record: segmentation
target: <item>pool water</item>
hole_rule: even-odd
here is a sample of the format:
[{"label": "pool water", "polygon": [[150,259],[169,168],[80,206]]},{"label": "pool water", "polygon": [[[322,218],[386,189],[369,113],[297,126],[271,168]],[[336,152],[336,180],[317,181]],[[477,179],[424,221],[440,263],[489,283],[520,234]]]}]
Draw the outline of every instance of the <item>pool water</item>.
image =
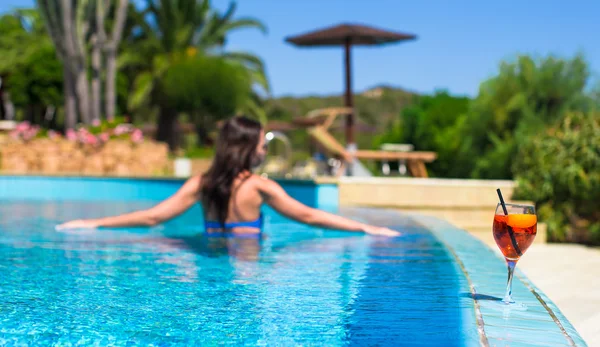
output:
[{"label": "pool water", "polygon": [[265,240],[206,238],[202,236],[202,212],[197,206],[174,220],[154,228],[109,229],[61,233],[53,229],[57,223],[74,218],[93,217],[126,212],[153,205],[157,201],[99,202],[69,201],[11,201],[0,202],[0,345],[150,345],[159,346],[182,345],[375,345],[462,345],[471,340],[464,328],[459,291],[467,285],[444,246],[427,230],[407,220],[395,227],[404,233],[401,237],[387,238],[316,229],[290,221],[266,208]]}]

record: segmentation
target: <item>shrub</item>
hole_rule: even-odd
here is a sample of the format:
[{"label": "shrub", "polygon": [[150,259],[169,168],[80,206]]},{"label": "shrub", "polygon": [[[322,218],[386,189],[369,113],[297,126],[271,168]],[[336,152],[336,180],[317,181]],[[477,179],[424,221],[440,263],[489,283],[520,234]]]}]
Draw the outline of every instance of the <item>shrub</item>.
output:
[{"label": "shrub", "polygon": [[515,194],[515,199],[534,200],[538,206],[538,214],[548,225],[550,239],[556,241],[569,241],[600,244],[600,209],[598,205],[600,198],[600,113],[583,113],[569,112],[556,125],[549,127],[546,131],[528,139],[521,147],[513,163],[513,171],[519,184]]},{"label": "shrub", "polygon": [[466,177],[469,173],[456,154],[463,138],[457,132],[462,128],[458,127],[469,107],[469,98],[461,96],[453,96],[445,91],[437,91],[434,95],[420,96],[415,104],[404,109],[401,114],[389,128],[386,132],[375,139],[374,146],[378,147],[383,143],[389,142],[394,143],[412,143],[417,151],[435,151],[438,155],[437,160],[427,165],[432,176],[451,177]]}]

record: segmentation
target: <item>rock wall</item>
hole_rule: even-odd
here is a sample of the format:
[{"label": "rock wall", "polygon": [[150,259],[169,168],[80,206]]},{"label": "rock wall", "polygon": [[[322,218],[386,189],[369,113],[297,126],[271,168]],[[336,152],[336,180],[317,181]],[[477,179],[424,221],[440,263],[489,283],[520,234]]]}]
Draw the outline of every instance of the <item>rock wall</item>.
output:
[{"label": "rock wall", "polygon": [[0,172],[15,174],[50,174],[109,176],[162,176],[172,174],[172,163],[168,156],[168,147],[164,144],[151,141],[145,141],[137,143],[125,140],[111,140],[99,146],[86,145],[64,139],[57,139],[39,138],[27,142],[15,141],[3,141],[0,145]]}]

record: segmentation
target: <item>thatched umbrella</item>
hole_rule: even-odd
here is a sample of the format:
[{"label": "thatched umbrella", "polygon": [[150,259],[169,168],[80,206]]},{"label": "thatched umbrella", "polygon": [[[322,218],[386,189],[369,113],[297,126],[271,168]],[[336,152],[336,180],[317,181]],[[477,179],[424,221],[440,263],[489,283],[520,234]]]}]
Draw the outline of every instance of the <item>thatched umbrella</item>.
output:
[{"label": "thatched umbrella", "polygon": [[[331,27],[325,28],[299,35],[286,38],[286,41],[298,46],[344,46],[345,50],[345,106],[349,107],[353,107],[351,68],[351,46],[356,45],[366,45],[370,46],[415,39],[416,35],[388,31],[372,27],[355,24],[341,24]],[[354,116],[351,114],[347,116],[346,127],[346,141],[348,145],[354,144]]]}]

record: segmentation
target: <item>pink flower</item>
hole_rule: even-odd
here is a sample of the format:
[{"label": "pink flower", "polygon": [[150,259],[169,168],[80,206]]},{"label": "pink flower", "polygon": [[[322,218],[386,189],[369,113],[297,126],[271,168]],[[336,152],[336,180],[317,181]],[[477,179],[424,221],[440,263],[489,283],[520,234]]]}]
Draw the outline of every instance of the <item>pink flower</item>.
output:
[{"label": "pink flower", "polygon": [[36,125],[34,126],[32,126],[29,130],[30,134],[34,137],[37,135],[40,129],[40,126]]},{"label": "pink flower", "polygon": [[92,126],[96,127],[100,126],[101,123],[99,119],[94,119],[92,122]]},{"label": "pink flower", "polygon": [[37,135],[38,131],[39,130],[35,127],[32,127],[24,131],[23,132],[21,135],[24,140],[27,141],[31,140],[33,138]]},{"label": "pink flower", "polygon": [[143,134],[141,130],[139,129],[135,129],[132,133],[130,137],[130,138],[133,142],[138,143],[142,141],[143,139]]},{"label": "pink flower", "polygon": [[28,130],[31,126],[29,122],[27,121],[23,121],[16,126],[15,130],[19,132],[23,132]]},{"label": "pink flower", "polygon": [[102,142],[106,142],[108,141],[110,136],[109,135],[108,133],[101,133],[99,136],[99,137]]},{"label": "pink flower", "polygon": [[78,141],[82,142],[83,143],[88,143],[86,142],[88,136],[91,135],[87,129],[83,128],[79,128],[76,133],[76,134]]},{"label": "pink flower", "polygon": [[82,139],[84,139],[84,143],[92,145],[96,145],[98,143],[98,139],[93,135],[92,134],[88,134]]},{"label": "pink flower", "polygon": [[77,136],[76,132],[72,129],[68,129],[66,132],[66,138],[70,141],[75,141],[77,140]]},{"label": "pink flower", "polygon": [[47,134],[50,139],[55,139],[60,138],[60,134],[57,132],[53,130],[49,130]]},{"label": "pink flower", "polygon": [[124,134],[129,132],[129,128],[125,125],[121,124],[114,129],[114,134],[117,136]]}]

